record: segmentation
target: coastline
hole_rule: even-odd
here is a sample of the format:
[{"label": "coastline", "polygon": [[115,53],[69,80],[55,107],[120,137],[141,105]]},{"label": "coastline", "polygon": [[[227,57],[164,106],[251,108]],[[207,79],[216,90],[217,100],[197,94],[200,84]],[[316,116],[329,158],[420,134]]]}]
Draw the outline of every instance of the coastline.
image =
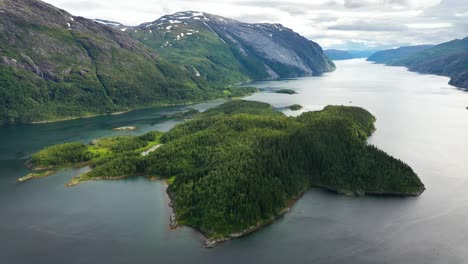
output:
[{"label": "coastline", "polygon": [[[192,226],[182,225],[191,228],[202,234],[205,238],[204,244],[206,248],[213,248],[218,245],[228,241],[247,236],[265,227],[274,223],[280,219],[290,211],[294,205],[310,188],[308,188],[296,196],[288,200],[286,207],[281,210],[279,214],[264,220],[242,231],[230,234],[227,236],[219,238],[210,238],[207,234]],[[169,229],[174,230],[181,226],[177,220],[176,208],[173,202],[173,197],[168,190],[169,184],[167,179],[161,179],[157,177],[145,176],[139,175],[149,181],[163,181],[166,187],[165,191],[168,201],[167,205],[170,210],[169,219]],[[110,177],[103,177],[80,180],[78,176],[73,177],[69,182],[65,184],[65,187],[74,187],[86,182],[109,181],[120,180],[131,177],[139,177],[135,175],[126,175],[128,176]]]},{"label": "coastline", "polygon": [[302,197],[304,193],[310,189],[307,189],[296,196],[288,200],[286,207],[281,210],[279,214],[263,221],[259,222],[255,225],[249,227],[241,232],[229,234],[228,236],[220,238],[207,238],[207,235],[195,228],[196,230],[204,235],[206,239],[204,243],[206,248],[213,248],[221,243],[240,238],[247,236],[261,229],[274,223],[283,217],[289,212],[290,212],[295,203]]},{"label": "coastline", "polygon": [[423,185],[422,189],[416,192],[407,193],[387,192],[372,191],[362,192],[354,192],[348,191],[346,192],[337,190],[331,187],[325,185],[313,184],[311,188],[315,188],[331,192],[339,195],[343,195],[349,197],[353,197],[374,196],[384,196],[405,197],[416,197],[421,195],[426,189],[424,185]]},{"label": "coastline", "polygon": [[[54,119],[37,121],[24,122],[23,124],[30,124],[35,125],[55,123],[73,120],[81,119],[85,119],[97,117],[102,116],[115,116],[124,114],[132,112],[138,110],[149,109],[158,107],[177,106],[187,106],[210,101],[222,99],[227,99],[225,100],[234,99],[238,99],[253,95],[258,92],[259,92],[258,88],[256,92],[246,94],[242,96],[229,98],[222,96],[214,98],[202,100],[181,102],[182,103],[158,103],[150,105],[139,107],[132,108],[125,110],[109,113],[94,114],[90,115],[76,116]],[[248,82],[240,85],[247,85]],[[247,87],[249,86],[244,86]]]},{"label": "coastline", "polygon": [[[222,243],[247,236],[265,227],[274,223],[290,212],[295,203],[302,197],[304,193],[314,188],[331,192],[338,195],[343,195],[349,197],[359,197],[368,195],[385,196],[406,197],[411,196],[416,197],[422,194],[425,190],[424,186],[419,192],[409,193],[387,193],[377,192],[355,193],[338,191],[328,186],[313,185],[311,188],[307,188],[297,195],[289,199],[285,208],[284,208],[276,215],[255,224],[239,232],[232,233],[228,235],[220,237],[212,237],[195,227],[186,225],[179,225],[177,218],[177,212],[173,200],[173,195],[168,190],[169,184],[168,179],[161,179],[155,176],[141,175],[130,175],[114,177],[102,177],[85,179],[81,179],[79,174],[65,184],[65,188],[77,186],[83,183],[102,181],[111,181],[120,180],[131,177],[142,177],[149,181],[163,181],[166,186],[165,192],[168,198],[169,218],[169,229],[174,230],[181,226],[186,226],[192,228],[204,236],[205,238],[204,244],[206,248],[213,248]],[[46,171],[42,173],[31,173],[17,180],[20,183],[30,180],[49,176],[58,172],[55,170],[53,171]]]}]

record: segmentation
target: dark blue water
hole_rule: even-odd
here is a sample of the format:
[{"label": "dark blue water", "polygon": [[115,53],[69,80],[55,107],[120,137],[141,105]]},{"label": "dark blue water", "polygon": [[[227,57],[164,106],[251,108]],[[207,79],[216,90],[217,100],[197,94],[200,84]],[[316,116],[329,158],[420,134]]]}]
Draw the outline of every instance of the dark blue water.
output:
[{"label": "dark blue water", "polygon": [[[118,134],[139,134],[155,129],[165,131],[182,120],[174,120],[165,116],[190,108],[204,109],[222,102],[217,101],[194,106],[160,108],[140,110],[117,116],[105,116],[49,124],[0,127],[0,263],[250,263],[340,263],[355,264],[368,263],[455,264],[468,262],[468,142],[465,138],[468,132],[468,94],[446,84],[448,78],[408,72],[404,69],[370,64],[360,60],[338,62],[338,71],[319,77],[258,83],[254,85],[267,90],[247,99],[266,101],[278,107],[299,103],[305,107],[305,111],[320,109],[327,104],[362,105],[378,117],[377,130],[370,142],[410,164],[426,185],[427,191],[418,198],[385,198],[373,197],[351,198],[316,190],[309,191],[295,205],[290,213],[276,223],[248,237],[228,242],[210,250],[204,248],[202,236],[188,227],[172,231],[168,229],[170,212],[164,184],[140,179],[87,183],[71,188],[63,186],[72,177],[85,169],[70,169],[48,178],[17,184],[16,179],[28,173],[23,164],[28,156],[45,146],[68,141],[88,142],[93,139]],[[296,96],[267,92],[282,88],[291,88],[299,92]],[[135,132],[113,132],[111,128],[134,125],[140,129]]]}]

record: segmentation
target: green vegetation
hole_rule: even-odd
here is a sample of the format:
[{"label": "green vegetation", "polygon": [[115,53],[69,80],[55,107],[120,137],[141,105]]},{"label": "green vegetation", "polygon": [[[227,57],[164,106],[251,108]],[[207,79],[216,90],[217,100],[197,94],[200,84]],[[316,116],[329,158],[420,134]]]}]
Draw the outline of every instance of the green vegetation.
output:
[{"label": "green vegetation", "polygon": [[401,47],[394,49],[385,50],[379,51],[373,54],[369,57],[368,56],[367,61],[371,61],[377,63],[390,63],[394,61],[406,58],[412,55],[425,50],[433,47],[433,45],[418,45],[416,46],[409,46]]},{"label": "green vegetation", "polygon": [[[167,22],[164,26],[164,30],[158,30],[155,26],[149,29],[145,27],[136,31],[129,31],[130,35],[139,40],[146,45],[156,50],[165,59],[169,61],[183,66],[189,71],[195,73],[199,73],[201,77],[212,83],[216,83],[220,85],[242,83],[254,79],[263,79],[268,78],[262,63],[255,60],[244,57],[237,47],[226,45],[221,39],[202,23],[187,25],[181,24],[176,27]],[[188,32],[198,32],[191,36],[187,36],[176,41],[178,35]],[[171,30],[165,30],[168,26]],[[163,21],[157,23],[163,23]]]},{"label": "green vegetation", "polygon": [[[166,179],[169,184],[168,191],[172,199],[179,223],[197,228],[209,238],[218,239],[234,237],[233,233],[241,234],[282,214],[290,201],[311,187],[321,187],[349,195],[380,194],[407,195],[418,195],[424,191],[424,186],[410,167],[401,161],[393,158],[375,147],[367,145],[366,140],[373,133],[375,118],[365,110],[357,107],[329,106],[322,111],[304,113],[296,118],[285,116],[266,103],[243,101],[231,101],[209,110],[196,118],[178,125],[165,134],[154,133],[138,137],[122,137],[99,140],[93,145],[61,145],[41,151],[33,157],[33,162],[37,167],[50,163],[51,158],[66,153],[65,161],[73,160],[82,161],[90,158],[82,153],[91,152],[102,156],[93,161],[93,170],[74,179],[72,185],[86,180],[111,179],[137,175]],[[140,141],[163,144],[160,148],[146,156],[140,154]],[[67,154],[71,150],[76,150],[76,155]]]},{"label": "green vegetation", "polygon": [[[45,149],[37,153],[33,156],[31,160],[31,164],[36,167],[41,166],[39,167],[61,166],[65,165],[70,164],[80,163],[89,161],[95,157],[95,156],[92,152],[88,150],[88,146],[81,143],[73,142],[59,145],[52,146]],[[34,165],[39,164],[41,165]]]},{"label": "green vegetation", "polygon": [[291,89],[282,89],[277,91],[274,93],[283,94],[288,94],[292,95],[293,94],[297,94],[297,92],[295,90]]},{"label": "green vegetation", "polygon": [[[468,88],[468,37],[464,39],[458,39],[443,43],[429,48],[425,46],[423,50],[418,52],[410,53],[405,52],[395,57],[393,53],[398,50],[383,51],[381,55],[387,55],[385,56],[377,56],[376,61],[383,58],[382,62],[386,63],[391,66],[406,66],[409,70],[422,73],[442,75],[443,76],[447,76],[451,78],[450,84],[462,88]],[[405,47],[400,49],[417,48],[421,48],[421,46],[414,47]]]},{"label": "green vegetation", "polygon": [[122,154],[126,155],[130,153],[140,153],[160,143],[160,139],[163,133],[157,131],[153,131],[137,137],[129,136],[121,136],[101,139],[92,141],[90,144],[86,144],[75,142],[60,144],[45,148],[32,156],[28,163],[31,168],[38,170],[58,168],[67,166],[84,165],[93,165],[100,162],[104,159]]},{"label": "green vegetation", "polygon": [[4,11],[0,17],[0,85],[0,124],[11,123],[24,123],[51,120],[61,120],[73,117],[107,114],[118,111],[167,104],[178,104],[218,98],[240,97],[253,92],[253,88],[226,88],[225,84],[233,82],[216,83],[202,76],[197,76],[193,70],[164,60],[155,51],[124,33],[84,18],[74,17],[66,12],[39,1],[13,0],[0,1],[0,9]]},{"label": "green vegetation", "polygon": [[[210,14],[195,14],[191,12],[180,12],[172,15],[168,15],[150,23],[145,23],[126,32],[160,54],[162,58],[182,66],[187,70],[205,79],[210,83],[221,84],[235,84],[253,80],[266,79],[282,77],[293,77],[310,75],[311,72],[320,73],[331,71],[335,69],[335,65],[324,54],[319,45],[280,25],[266,24],[248,24]],[[278,56],[269,49],[274,45],[284,56]],[[302,67],[291,65],[292,60],[304,66]],[[257,45],[259,42],[272,44]]]},{"label": "green vegetation", "polygon": [[329,50],[324,50],[324,52],[330,59],[334,61],[339,60],[349,60],[354,58],[351,54],[344,50],[328,49]]},{"label": "green vegetation", "polygon": [[304,106],[297,104],[295,104],[288,107],[288,108],[293,111],[298,111],[302,109],[303,107]]},{"label": "green vegetation", "polygon": [[417,63],[424,62],[422,61],[428,62],[437,58],[441,56],[444,56],[456,54],[461,54],[468,51],[468,38],[463,39],[458,39],[443,43],[424,50],[414,54],[410,54],[410,56],[406,56],[402,57],[395,61],[390,62],[390,65],[405,66],[411,65]]}]

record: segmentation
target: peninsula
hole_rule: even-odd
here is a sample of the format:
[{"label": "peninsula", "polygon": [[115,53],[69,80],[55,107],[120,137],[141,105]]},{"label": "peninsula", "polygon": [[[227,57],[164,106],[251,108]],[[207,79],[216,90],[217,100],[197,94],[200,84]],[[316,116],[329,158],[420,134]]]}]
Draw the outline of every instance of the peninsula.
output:
[{"label": "peninsula", "polygon": [[413,196],[420,195],[426,188],[409,166],[373,146],[367,144],[366,140],[374,131],[375,117],[362,108],[342,106],[327,106],[324,110],[304,113],[297,117],[287,117],[267,103],[233,100],[198,115],[176,126],[167,133],[152,132],[139,136],[124,136],[95,140],[93,144],[69,143],[49,147],[33,155],[29,163],[31,167],[49,171],[70,166],[91,166],[92,170],[71,180],[70,186],[86,181],[113,179],[138,176],[165,179],[169,186],[167,190],[176,215],[171,216],[171,222],[192,227],[202,232],[207,238],[206,246],[210,247],[220,242],[248,234],[273,221],[286,212],[295,199],[312,187],[321,187],[344,195],[357,196],[367,194]]}]

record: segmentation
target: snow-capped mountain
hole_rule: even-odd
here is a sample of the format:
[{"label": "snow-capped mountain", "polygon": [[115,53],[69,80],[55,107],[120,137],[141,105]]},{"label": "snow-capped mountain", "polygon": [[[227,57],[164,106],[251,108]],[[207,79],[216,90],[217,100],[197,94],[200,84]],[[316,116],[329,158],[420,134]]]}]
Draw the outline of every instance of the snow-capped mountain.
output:
[{"label": "snow-capped mountain", "polygon": [[164,57],[174,62],[181,63],[186,67],[209,80],[224,82],[236,82],[254,79],[259,79],[304,76],[318,74],[334,70],[335,66],[323,52],[318,44],[301,36],[290,29],[278,24],[250,24],[219,16],[201,12],[187,11],[164,16],[155,21],[142,24],[136,27],[129,28],[125,31],[145,44],[155,49]]}]

